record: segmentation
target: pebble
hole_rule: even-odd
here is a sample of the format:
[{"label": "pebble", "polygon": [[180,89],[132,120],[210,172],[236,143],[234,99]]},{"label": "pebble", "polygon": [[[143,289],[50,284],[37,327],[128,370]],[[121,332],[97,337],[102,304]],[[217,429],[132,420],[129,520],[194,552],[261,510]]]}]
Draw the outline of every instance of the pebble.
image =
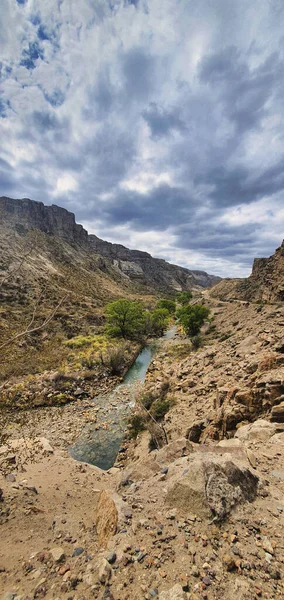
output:
[{"label": "pebble", "polygon": [[50,550],[50,552],[54,561],[57,562],[61,562],[65,557],[65,553],[62,547],[54,547],[54,548]]},{"label": "pebble", "polygon": [[117,556],[115,552],[113,552],[109,553],[106,557],[106,561],[107,560],[109,564],[111,564],[115,563]]},{"label": "pebble", "polygon": [[272,555],[274,554],[274,550],[270,541],[267,537],[264,536],[262,542],[262,546],[264,550],[268,553]]},{"label": "pebble", "polygon": [[236,566],[235,559],[232,555],[228,554],[225,554],[223,557],[223,563],[227,571],[232,571],[234,570]]},{"label": "pebble", "polygon": [[101,558],[99,564],[99,570],[98,574],[99,580],[101,583],[106,584],[110,581],[112,574],[112,569],[108,561],[104,558]]},{"label": "pebble", "polygon": [[166,475],[168,472],[168,467],[163,467],[165,468],[161,469],[160,473],[163,475],[164,473]]},{"label": "pebble", "polygon": [[78,548],[75,548],[73,553],[72,556],[73,557],[79,556],[80,555],[84,552],[84,548],[80,547],[76,547]]}]

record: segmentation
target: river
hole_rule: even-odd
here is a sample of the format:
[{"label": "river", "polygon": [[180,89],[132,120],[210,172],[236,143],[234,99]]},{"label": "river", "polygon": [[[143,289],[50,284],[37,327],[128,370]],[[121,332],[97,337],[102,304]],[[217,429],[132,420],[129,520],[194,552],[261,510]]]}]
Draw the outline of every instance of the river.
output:
[{"label": "river", "polygon": [[69,453],[74,459],[94,465],[104,470],[111,468],[114,464],[118,453],[126,430],[127,422],[131,409],[135,402],[135,393],[138,387],[144,383],[148,369],[154,355],[157,344],[174,337],[176,330],[176,326],[172,326],[164,335],[155,342],[151,342],[144,347],[137,357],[134,363],[125,376],[123,382],[119,385],[111,392],[107,394],[97,396],[94,401],[98,407],[97,420],[95,424],[91,424],[84,428],[80,437],[69,449]]}]

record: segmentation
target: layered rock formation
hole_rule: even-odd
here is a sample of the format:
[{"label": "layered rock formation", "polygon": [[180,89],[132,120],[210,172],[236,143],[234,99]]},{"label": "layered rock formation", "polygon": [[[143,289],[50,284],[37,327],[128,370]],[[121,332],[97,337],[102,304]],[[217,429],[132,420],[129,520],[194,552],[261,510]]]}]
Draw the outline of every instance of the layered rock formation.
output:
[{"label": "layered rock formation", "polygon": [[83,247],[92,258],[94,254],[103,258],[100,265],[105,266],[105,259],[115,270],[118,275],[124,279],[148,286],[153,289],[179,291],[201,286],[205,288],[216,284],[221,278],[196,270],[191,270],[168,263],[164,260],[153,258],[149,253],[129,249],[123,246],[104,241],[94,235],[90,235],[82,226],[76,223],[74,214],[65,209],[55,205],[46,206],[41,202],[36,202],[26,198],[20,200],[0,197],[0,214],[2,225],[12,227],[18,234],[23,235],[31,230],[37,230],[65,241],[72,245]]},{"label": "layered rock formation", "polygon": [[2,225],[6,223],[15,227],[16,231],[22,234],[31,230],[37,229],[46,234],[58,236],[72,243],[81,244],[87,244],[88,240],[88,233],[82,226],[76,223],[74,214],[63,208],[54,205],[46,206],[41,202],[33,201],[27,198],[21,199],[12,199],[5,197],[0,197],[0,216]]},{"label": "layered rock formation", "polygon": [[216,284],[221,278],[212,275],[208,275],[206,272],[195,270],[189,270],[185,268],[171,264],[162,259],[154,258],[146,252],[131,250],[121,245],[104,241],[94,235],[89,235],[89,242],[92,249],[99,254],[109,259],[118,270],[131,279],[140,281],[147,285],[162,288],[171,288],[178,291],[186,289],[191,289],[198,286],[206,288]]},{"label": "layered rock formation", "polygon": [[211,293],[212,297],[228,300],[233,299],[239,299],[249,301],[259,301],[278,302],[284,301],[284,239],[281,246],[277,248],[274,254],[268,258],[256,258],[254,261],[251,275],[246,279],[224,279],[214,287]]}]

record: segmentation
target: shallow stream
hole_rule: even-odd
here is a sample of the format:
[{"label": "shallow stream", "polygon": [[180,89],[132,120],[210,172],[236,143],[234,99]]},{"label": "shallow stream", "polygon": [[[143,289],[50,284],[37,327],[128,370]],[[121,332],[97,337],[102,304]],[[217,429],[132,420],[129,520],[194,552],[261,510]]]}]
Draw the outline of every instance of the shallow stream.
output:
[{"label": "shallow stream", "polygon": [[[134,363],[127,373],[122,384],[118,385],[113,391],[107,394],[97,396],[94,400],[94,402],[98,408],[96,423],[93,423],[84,428],[80,437],[69,449],[69,453],[74,459],[94,465],[102,469],[106,470],[113,466],[120,448],[125,432],[130,411],[135,402],[135,394],[145,380],[148,368],[155,353],[156,346],[156,342],[151,342],[144,347],[137,357]],[[158,340],[160,342],[174,337],[176,330],[176,326],[172,326],[163,337]]]}]

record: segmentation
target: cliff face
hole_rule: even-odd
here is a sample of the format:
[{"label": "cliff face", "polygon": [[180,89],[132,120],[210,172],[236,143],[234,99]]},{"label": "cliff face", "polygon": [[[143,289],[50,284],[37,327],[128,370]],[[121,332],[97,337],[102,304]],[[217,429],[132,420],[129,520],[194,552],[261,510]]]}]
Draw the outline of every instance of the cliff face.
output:
[{"label": "cliff face", "polygon": [[0,215],[1,221],[14,226],[19,233],[23,233],[32,229],[38,229],[44,233],[58,236],[72,243],[81,244],[87,244],[88,240],[88,232],[80,225],[76,224],[74,214],[63,208],[54,205],[46,206],[41,202],[33,201],[27,198],[21,199],[12,199],[5,197],[0,197]]},{"label": "cliff face", "polygon": [[265,300],[284,301],[284,239],[280,247],[276,249],[275,253],[270,258],[256,258],[253,264],[252,275],[248,278],[249,286],[249,290],[251,294],[257,294],[261,293],[261,299]]},{"label": "cliff face", "polygon": [[256,258],[254,261],[251,275],[246,279],[226,279],[217,284],[210,293],[212,297],[228,300],[235,298],[250,301],[257,301],[280,302],[284,301],[284,239],[281,246],[277,248],[274,254],[268,258]]},{"label": "cliff face", "polygon": [[206,287],[211,287],[221,279],[201,271],[193,271],[168,263],[164,260],[153,258],[150,254],[136,250],[131,250],[121,245],[104,241],[94,235],[90,235],[81,225],[76,224],[74,214],[56,205],[46,206],[41,202],[36,202],[26,198],[21,200],[2,197],[0,201],[0,215],[2,224],[11,227],[21,235],[31,230],[39,230],[45,234],[52,235],[72,245],[84,247],[91,257],[95,254],[108,262],[115,270],[116,274],[126,280],[159,290],[178,290],[191,289],[197,286]]},{"label": "cliff face", "polygon": [[140,281],[142,283],[160,288],[170,288],[177,291],[188,289],[198,286],[205,287],[212,287],[220,278],[197,270],[193,271],[176,265],[171,264],[162,259],[154,258],[146,252],[131,250],[121,245],[104,241],[93,235],[89,235],[89,241],[90,245],[93,250],[111,261],[114,266],[131,279]]}]

